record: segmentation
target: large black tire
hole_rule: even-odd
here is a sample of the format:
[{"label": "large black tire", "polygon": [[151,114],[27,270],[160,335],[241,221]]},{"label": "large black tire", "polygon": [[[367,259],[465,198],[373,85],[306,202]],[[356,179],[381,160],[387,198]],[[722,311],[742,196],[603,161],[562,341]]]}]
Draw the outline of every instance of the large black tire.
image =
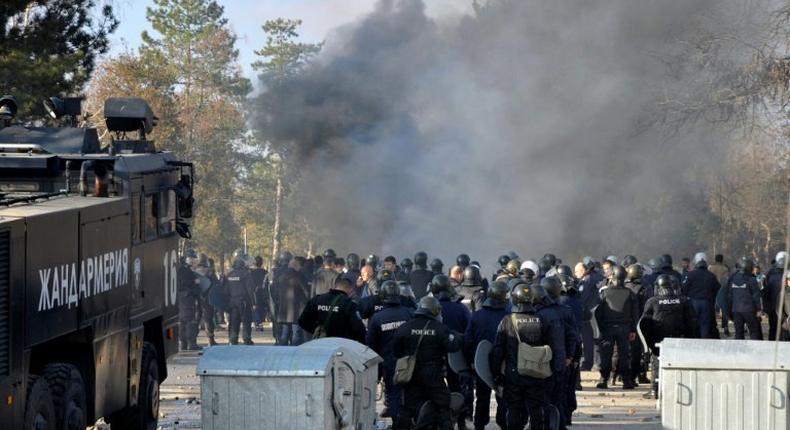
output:
[{"label": "large black tire", "polygon": [[142,354],[140,382],[138,388],[138,399],[137,406],[105,418],[111,423],[112,430],[156,430],[159,412],[159,370],[158,355],[155,346],[148,342],[144,342]]},{"label": "large black tire", "polygon": [[56,430],[56,418],[55,409],[52,396],[46,379],[31,374],[28,380],[28,386],[24,417],[23,428],[26,430]]},{"label": "large black tire", "polygon": [[87,425],[87,407],[84,381],[78,369],[74,365],[59,363],[53,363],[46,366],[42,372],[42,376],[48,383],[54,404],[58,430],[84,430]]}]

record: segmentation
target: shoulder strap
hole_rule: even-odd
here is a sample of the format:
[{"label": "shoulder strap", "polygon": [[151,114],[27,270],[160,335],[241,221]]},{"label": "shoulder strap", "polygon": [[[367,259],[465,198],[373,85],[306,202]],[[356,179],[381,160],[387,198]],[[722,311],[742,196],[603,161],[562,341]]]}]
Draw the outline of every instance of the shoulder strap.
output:
[{"label": "shoulder strap", "polygon": [[334,313],[332,309],[342,297],[343,296],[337,295],[332,301],[330,304],[330,309],[326,318],[323,324],[322,325],[322,330],[325,334],[328,325]]},{"label": "shoulder strap", "polygon": [[425,332],[426,331],[429,324],[430,324],[430,320],[429,320],[424,327],[422,331],[413,355],[416,357],[418,351],[424,336]]},{"label": "shoulder strap", "polygon": [[516,321],[515,314],[511,313],[511,321],[518,340],[520,344],[521,342],[518,326]]}]

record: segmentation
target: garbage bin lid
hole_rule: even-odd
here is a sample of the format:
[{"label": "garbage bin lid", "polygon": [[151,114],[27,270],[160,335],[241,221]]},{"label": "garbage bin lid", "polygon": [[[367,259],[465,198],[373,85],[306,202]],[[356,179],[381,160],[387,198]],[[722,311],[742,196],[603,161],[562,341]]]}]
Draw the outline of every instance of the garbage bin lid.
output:
[{"label": "garbage bin lid", "polygon": [[[777,345],[773,342],[750,340],[729,340],[666,338],[660,344],[660,368],[686,368],[716,370],[723,369],[746,370],[774,370],[774,349]],[[790,370],[790,343],[780,342],[777,351],[776,369],[782,371]]]},{"label": "garbage bin lid", "polygon": [[234,376],[285,376],[324,377],[331,369],[336,356],[337,348],[328,347],[317,347],[309,348],[285,346],[259,346],[232,345],[228,346],[215,346],[205,349],[197,367],[197,376],[215,375]]},{"label": "garbage bin lid", "polygon": [[366,368],[370,368],[376,366],[384,360],[379,355],[368,346],[349,339],[336,337],[329,337],[312,340],[302,345],[305,348],[332,348],[336,349],[343,348],[347,350],[364,364]]}]

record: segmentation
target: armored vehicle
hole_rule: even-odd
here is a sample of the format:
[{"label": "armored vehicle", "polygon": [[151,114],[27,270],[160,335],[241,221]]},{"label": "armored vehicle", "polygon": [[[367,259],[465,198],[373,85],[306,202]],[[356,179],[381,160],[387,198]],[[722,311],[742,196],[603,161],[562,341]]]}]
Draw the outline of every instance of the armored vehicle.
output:
[{"label": "armored vehicle", "polygon": [[[177,296],[178,235],[189,237],[189,220],[192,216],[193,165],[177,160],[173,153],[157,151],[153,142],[145,138],[157,121],[148,105],[140,99],[108,99],[103,109],[108,131],[114,138],[102,148],[96,129],[72,127],[54,128],[12,126],[11,121],[16,109],[13,97],[2,97],[0,107],[0,429],[82,429],[104,416],[114,428],[155,429],[157,424],[159,385],[167,376],[166,358],[177,352],[178,329]],[[54,98],[44,104],[54,118],[79,114],[79,100]]]}]

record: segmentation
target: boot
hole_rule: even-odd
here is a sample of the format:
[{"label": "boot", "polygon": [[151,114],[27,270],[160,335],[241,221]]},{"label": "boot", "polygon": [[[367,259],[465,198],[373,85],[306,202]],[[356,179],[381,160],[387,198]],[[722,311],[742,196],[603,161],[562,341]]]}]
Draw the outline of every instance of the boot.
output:
[{"label": "boot", "polygon": [[601,377],[599,380],[599,381],[596,386],[596,388],[601,389],[608,389],[608,378]]},{"label": "boot", "polygon": [[252,339],[246,339],[243,341],[244,345],[254,345],[254,341],[253,343]]},{"label": "boot", "polygon": [[630,390],[635,388],[638,386],[630,379],[624,379],[622,386],[622,389],[625,390]]},{"label": "boot", "polygon": [[646,372],[645,372],[638,374],[638,383],[642,384],[646,384],[650,383],[650,381],[647,377]]},{"label": "boot", "polygon": [[208,338],[209,346],[215,346],[217,345],[217,341],[216,343],[214,336],[209,336]]},{"label": "boot", "polygon": [[196,344],[198,343],[195,342],[190,342],[187,348],[188,351],[201,351],[202,349],[202,347]]}]

